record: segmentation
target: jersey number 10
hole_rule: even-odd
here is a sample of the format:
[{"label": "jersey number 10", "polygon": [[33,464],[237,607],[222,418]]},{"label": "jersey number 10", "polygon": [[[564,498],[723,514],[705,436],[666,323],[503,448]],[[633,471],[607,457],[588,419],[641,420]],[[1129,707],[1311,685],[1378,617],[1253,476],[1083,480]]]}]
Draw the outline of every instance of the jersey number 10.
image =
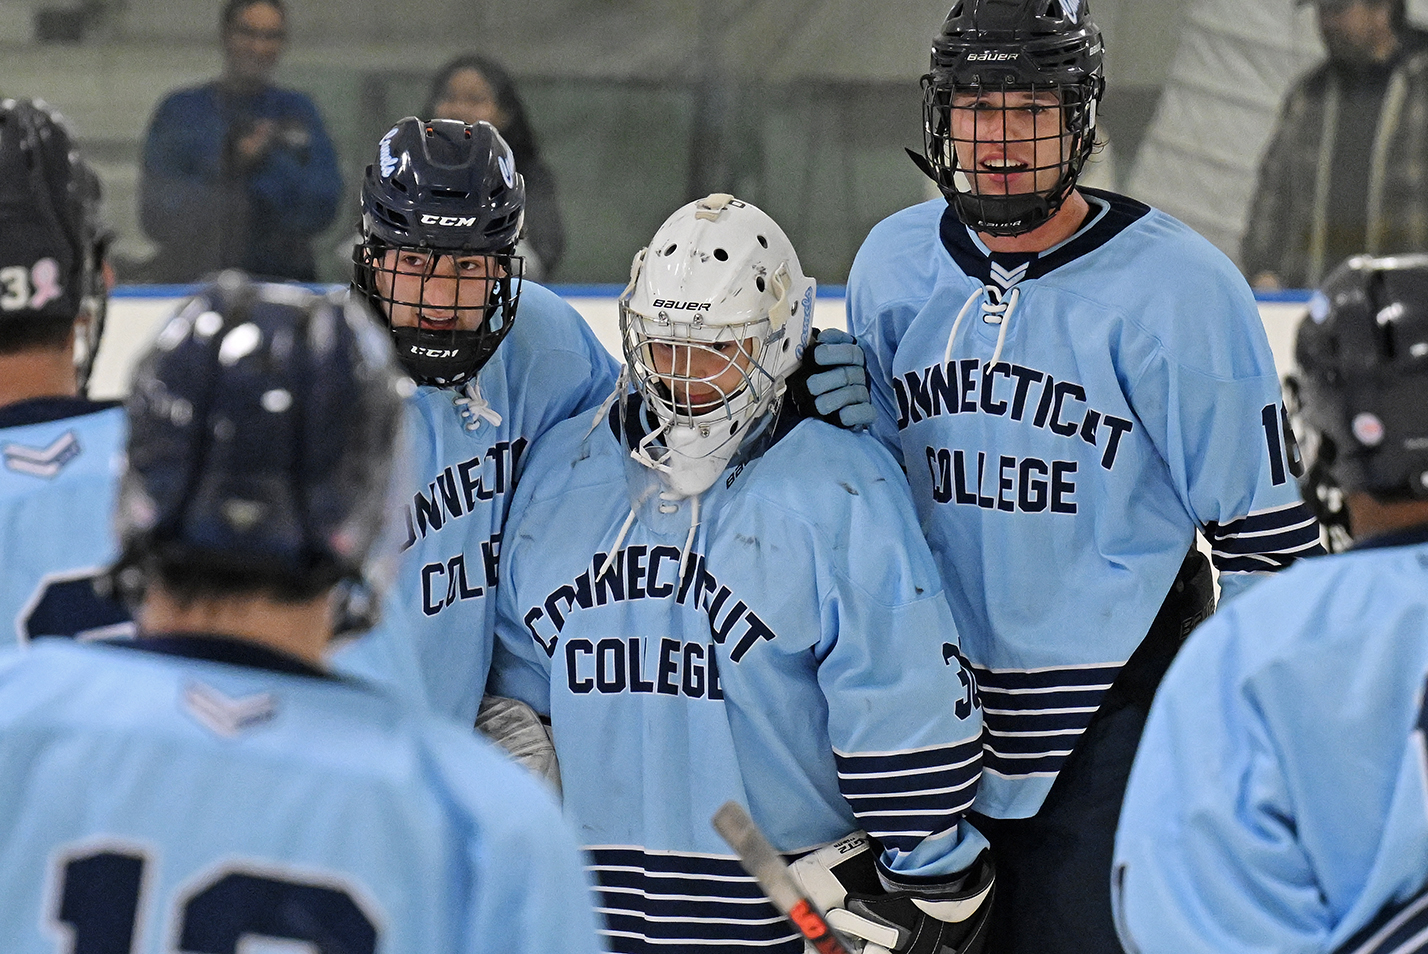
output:
[{"label": "jersey number 10", "polygon": [[1261,420],[1266,437],[1272,484],[1277,487],[1287,482],[1288,476],[1296,478],[1303,476],[1304,468],[1300,450],[1286,410],[1283,405],[1270,404],[1262,407]]},{"label": "jersey number 10", "polygon": [[[377,929],[347,891],[342,888],[229,869],[179,897],[175,903],[177,922],[173,927],[173,949],[188,954],[237,954],[240,939],[258,937],[308,944],[320,954],[374,954],[376,947]],[[54,918],[71,931],[73,954],[131,954],[136,945],[135,931],[141,903],[146,860],[144,856],[105,849],[70,858],[60,870],[60,896]]]}]

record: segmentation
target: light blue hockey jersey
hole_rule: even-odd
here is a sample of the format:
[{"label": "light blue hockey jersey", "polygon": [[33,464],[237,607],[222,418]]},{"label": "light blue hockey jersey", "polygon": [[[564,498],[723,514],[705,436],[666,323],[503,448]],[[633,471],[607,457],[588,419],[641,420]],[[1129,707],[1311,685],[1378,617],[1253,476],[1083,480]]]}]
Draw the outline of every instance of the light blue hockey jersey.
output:
[{"label": "light blue hockey jersey", "polygon": [[[968,866],[986,841],[960,818],[975,794],[980,762],[980,714],[934,565],[918,530],[905,483],[891,458],[873,441],[812,420],[801,423],[759,457],[731,467],[698,502],[662,500],[658,482],[616,437],[619,408],[593,432],[584,419],[561,424],[531,451],[529,471],[516,493],[503,547],[493,691],[523,699],[550,716],[561,769],[566,814],[593,860],[612,951],[641,952],[672,949],[801,951],[801,944],[709,824],[710,815],[727,799],[744,804],[775,846],[787,852],[814,848],[861,827],[882,840],[887,864],[898,874],[941,879]],[[615,547],[607,573],[597,573]]]},{"label": "light blue hockey jersey", "polygon": [[[1425,785],[1428,667],[1428,527],[1380,539],[1347,553],[1299,564],[1229,605],[1194,633],[1172,665],[1156,696],[1131,775],[1117,835],[1113,888],[1120,932],[1129,952],[1177,954],[1255,952],[1318,954],[1336,949],[1386,910],[1396,908],[1428,884],[1428,789]],[[1428,911],[1421,902],[1380,938],[1353,947],[1364,954],[1423,949],[1402,945],[1406,937],[1428,935]]]},{"label": "light blue hockey jersey", "polygon": [[132,630],[127,611],[119,602],[97,596],[90,582],[115,559],[112,514],[127,430],[122,407],[72,398],[43,398],[0,407],[0,646],[42,635],[99,637]]},{"label": "light blue hockey jersey", "polygon": [[538,783],[462,728],[415,716],[371,688],[300,672],[289,659],[239,643],[191,637],[157,641],[166,653],[49,640],[0,659],[0,835],[0,918],[8,954],[51,954],[58,949],[105,952],[234,951],[239,940],[331,954],[593,952],[598,948],[589,892],[570,833]]},{"label": "light blue hockey jersey", "polygon": [[1252,572],[1277,569],[1299,555],[1319,552],[1317,525],[1299,497],[1293,471],[1298,465],[1272,357],[1250,290],[1228,260],[1180,222],[1125,197],[1087,191],[1094,217],[1075,237],[1038,257],[991,254],[940,199],[899,212],[875,227],[856,258],[848,283],[850,326],[866,350],[877,418],[873,431],[902,461],[986,707],[986,762],[977,810],[996,818],[1034,814],[1107,690],[1152,623],[1200,527],[1210,541],[1226,597],[1245,587]]},{"label": "light blue hockey jersey", "polygon": [[[473,725],[489,667],[494,611],[489,595],[496,583],[504,522],[527,446],[557,423],[598,406],[614,388],[619,367],[578,313],[552,292],[532,282],[522,282],[516,322],[476,380],[479,388],[459,390],[422,386],[411,402],[408,422],[417,487],[406,512],[406,551],[384,615],[389,621],[341,652],[333,661],[337,668],[370,676],[386,664],[377,657],[393,655],[383,642],[414,637],[425,689],[435,711]],[[399,616],[407,633],[393,631],[390,621]]]}]

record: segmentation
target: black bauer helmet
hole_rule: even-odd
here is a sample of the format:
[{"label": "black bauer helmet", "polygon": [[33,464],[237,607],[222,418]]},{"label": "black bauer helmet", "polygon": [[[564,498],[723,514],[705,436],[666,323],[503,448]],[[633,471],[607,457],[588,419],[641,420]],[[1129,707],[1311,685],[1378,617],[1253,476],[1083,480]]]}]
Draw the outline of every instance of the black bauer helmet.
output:
[{"label": "black bauer helmet", "polygon": [[[933,43],[930,71],[923,76],[924,156],[909,153],[921,169],[935,181],[964,224],[993,235],[1014,235],[1028,232],[1049,220],[1070,195],[1095,143],[1096,109],[1104,90],[1102,38],[1084,0],[958,0]],[[1008,138],[998,97],[1011,93],[1030,93],[1035,104],[1055,98],[1061,120],[1059,127],[1044,133],[1039,127],[1032,137]],[[1011,193],[997,192],[988,171],[962,168],[957,146],[971,156],[973,141],[998,142],[1002,145],[995,158],[1007,172],[1035,177],[1040,187]],[[984,185],[975,185],[969,177],[976,173]]]},{"label": "black bauer helmet", "polygon": [[132,601],[154,577],[197,592],[269,591],[290,599],[308,599],[343,581],[371,584],[373,570],[386,556],[376,542],[393,537],[387,521],[403,471],[398,459],[404,399],[415,387],[396,364],[390,341],[359,299],[344,292],[320,295],[299,286],[255,283],[239,272],[224,272],[169,320],[136,370],[126,408],[130,434],[115,518],[122,554],[110,576],[120,592]]},{"label": "black bauer helmet", "polygon": [[76,370],[81,394],[87,387],[105,320],[107,298],[103,270],[109,234],[102,224],[100,179],[78,155],[65,120],[42,101],[0,100],[0,273],[4,274],[0,302],[1,339],[18,347],[65,335],[83,310],[90,318],[77,345]]},{"label": "black bauer helmet", "polygon": [[1311,485],[1303,488],[1306,501],[1324,503],[1334,490],[1361,491],[1385,502],[1428,498],[1428,254],[1385,257],[1356,256],[1338,267],[1311,299],[1310,308],[1297,333],[1295,354],[1298,370],[1291,381]]},{"label": "black bauer helmet", "polygon": [[380,141],[377,161],[367,167],[362,190],[362,242],[354,251],[354,284],[391,328],[400,362],[419,383],[456,388],[475,376],[514,324],[524,260],[512,254],[524,226],[525,184],[516,170],[512,151],[493,126],[484,122],[471,125],[452,120],[423,121],[410,116],[396,124]]}]

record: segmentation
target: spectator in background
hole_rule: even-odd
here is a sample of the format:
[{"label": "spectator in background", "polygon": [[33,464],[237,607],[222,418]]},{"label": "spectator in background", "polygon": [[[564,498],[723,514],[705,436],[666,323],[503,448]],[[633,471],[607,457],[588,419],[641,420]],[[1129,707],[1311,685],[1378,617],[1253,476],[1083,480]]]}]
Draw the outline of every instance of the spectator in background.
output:
[{"label": "spectator in background", "polygon": [[565,239],[554,174],[544,163],[523,104],[509,75],[499,65],[480,55],[470,54],[455,58],[443,66],[435,76],[421,116],[425,119],[454,119],[470,124],[485,121],[495,126],[514,152],[517,169],[525,180],[527,202],[524,235],[516,253],[525,256],[525,277],[538,281],[550,281],[564,255]]},{"label": "spectator in background", "polygon": [[1406,24],[1405,0],[1313,0],[1328,59],[1291,89],[1260,170],[1258,187],[1242,243],[1240,262],[1255,288],[1314,287],[1342,260],[1360,252],[1379,254],[1428,249],[1428,36]]},{"label": "spectator in background", "polygon": [[333,145],[311,100],[303,94],[271,85],[271,77],[286,43],[286,11],[280,0],[227,0],[221,20],[226,69],[216,81],[170,94],[153,115],[144,146],[139,208],[144,231],[161,246],[153,272],[145,277],[160,281],[191,281],[218,268],[237,267],[267,277],[311,281],[316,278],[311,240],[333,222],[343,190]]}]

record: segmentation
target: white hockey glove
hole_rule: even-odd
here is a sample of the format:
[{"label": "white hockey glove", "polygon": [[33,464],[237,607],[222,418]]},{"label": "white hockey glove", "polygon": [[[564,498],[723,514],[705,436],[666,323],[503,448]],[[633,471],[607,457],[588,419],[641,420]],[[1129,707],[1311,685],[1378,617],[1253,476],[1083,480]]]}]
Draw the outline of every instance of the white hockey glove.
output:
[{"label": "white hockey glove", "polygon": [[551,784],[558,798],[562,790],[559,765],[550,730],[531,707],[523,702],[510,698],[488,695],[482,698],[476,720],[476,729],[535,775],[544,779]]},{"label": "white hockey glove", "polygon": [[851,941],[857,954],[979,954],[986,942],[995,879],[990,854],[982,852],[955,889],[923,893],[885,890],[876,867],[877,846],[860,830],[793,862],[790,870],[814,902],[826,912],[827,923]]}]

